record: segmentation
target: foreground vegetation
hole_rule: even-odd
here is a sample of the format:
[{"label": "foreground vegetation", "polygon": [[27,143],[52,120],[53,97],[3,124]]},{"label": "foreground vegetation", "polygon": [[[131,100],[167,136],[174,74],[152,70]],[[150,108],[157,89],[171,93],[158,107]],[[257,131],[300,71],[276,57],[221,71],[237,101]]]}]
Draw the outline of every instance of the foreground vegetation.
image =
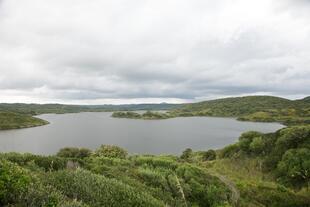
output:
[{"label": "foreground vegetation", "polygon": [[180,161],[178,157],[172,156],[128,156],[126,151],[118,147],[105,145],[93,152],[86,149],[67,148],[62,150],[55,156],[41,156],[29,154],[7,153],[1,155],[0,168],[0,206],[96,206],[100,207],[105,206],[148,206],[152,207],[175,206],[228,206],[230,202],[230,191],[219,179],[209,174],[202,168],[196,165]]},{"label": "foreground vegetation", "polygon": [[15,129],[31,127],[39,126],[43,125],[48,124],[48,122],[44,120],[28,115],[15,113],[11,112],[1,112],[0,110],[0,130],[11,129]]},{"label": "foreground vegetation", "polygon": [[88,149],[70,148],[61,149],[55,156],[43,156],[30,154],[8,153],[0,154],[0,206],[20,207],[25,206],[95,206],[118,206],[153,206],[190,207],[224,206],[259,207],[263,206],[282,207],[303,207],[310,206],[310,191],[309,187],[310,175],[310,126],[296,126],[282,129],[274,133],[264,134],[257,132],[248,132],[241,135],[237,143],[226,147],[220,150],[213,150],[194,152],[190,149],[186,149],[180,157],[171,155],[133,155],[129,156],[125,149],[115,146],[103,145],[94,151]]}]

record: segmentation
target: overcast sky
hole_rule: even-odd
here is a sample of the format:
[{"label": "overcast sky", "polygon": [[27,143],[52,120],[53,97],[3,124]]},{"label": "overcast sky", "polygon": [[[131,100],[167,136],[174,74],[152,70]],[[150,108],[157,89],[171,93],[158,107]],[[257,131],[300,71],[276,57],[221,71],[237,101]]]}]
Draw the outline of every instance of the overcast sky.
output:
[{"label": "overcast sky", "polygon": [[299,98],[310,94],[310,0],[130,0],[0,0],[0,102],[35,102],[44,103],[51,102],[85,104],[160,102],[190,102],[221,97],[262,94],[273,95],[291,98]]}]

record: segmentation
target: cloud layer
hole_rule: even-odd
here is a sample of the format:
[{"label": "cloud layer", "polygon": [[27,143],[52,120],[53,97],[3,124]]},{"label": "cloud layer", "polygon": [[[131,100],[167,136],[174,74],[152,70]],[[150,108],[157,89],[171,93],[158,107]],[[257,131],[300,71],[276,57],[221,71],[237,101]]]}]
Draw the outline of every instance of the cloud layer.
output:
[{"label": "cloud layer", "polygon": [[45,1],[35,0],[1,0],[0,6],[0,102],[43,102],[88,103],[163,102],[161,101],[180,102],[227,96],[233,96],[249,94],[266,94],[290,97],[299,97],[310,94],[310,0],[261,0],[257,1],[237,0],[222,0],[218,1],[206,0],[138,0],[134,1],[118,0],[110,1],[94,0],[90,1],[78,0],[49,0]]}]

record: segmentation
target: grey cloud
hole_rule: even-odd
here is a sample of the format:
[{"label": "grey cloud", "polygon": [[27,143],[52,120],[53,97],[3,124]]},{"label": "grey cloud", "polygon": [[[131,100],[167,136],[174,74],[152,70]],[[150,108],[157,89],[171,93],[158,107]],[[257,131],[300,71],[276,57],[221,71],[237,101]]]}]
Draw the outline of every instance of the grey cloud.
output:
[{"label": "grey cloud", "polygon": [[163,1],[139,1],[128,3],[124,0],[87,2],[80,0],[35,1],[1,0],[0,5],[0,91],[11,90],[20,91],[15,94],[50,100],[87,100],[160,98],[164,101],[169,98],[188,99],[194,100],[198,97],[220,96],[263,93],[268,94],[280,94],[284,96],[310,94],[309,56],[310,52],[310,14],[305,11],[310,9],[309,1],[299,0],[272,1],[268,0],[252,1],[240,0],[206,1],[202,0],[194,1],[181,0]]}]

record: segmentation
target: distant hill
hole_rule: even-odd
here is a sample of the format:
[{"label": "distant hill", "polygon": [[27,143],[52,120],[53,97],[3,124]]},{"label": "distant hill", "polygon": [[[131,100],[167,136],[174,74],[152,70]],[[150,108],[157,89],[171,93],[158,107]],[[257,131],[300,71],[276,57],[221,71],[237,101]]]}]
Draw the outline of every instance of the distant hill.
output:
[{"label": "distant hill", "polygon": [[54,113],[58,114],[65,113],[91,112],[110,111],[125,111],[146,110],[170,110],[179,108],[182,104],[170,104],[166,103],[154,104],[136,104],[114,105],[74,105],[52,104],[35,104],[13,103],[0,103],[0,111],[8,111],[25,114],[35,115],[49,113]]},{"label": "distant hill", "polygon": [[310,102],[310,96],[303,98],[302,101]]},{"label": "distant hill", "polygon": [[259,111],[271,109],[281,109],[294,106],[294,101],[278,97],[268,96],[244,96],[246,97],[241,97],[227,98],[205,101],[197,103],[187,104],[180,110],[184,112],[190,111],[188,112],[200,112],[211,115],[224,116],[234,116],[247,115]]},{"label": "distant hill", "polygon": [[13,112],[22,115],[35,115],[49,113],[73,113],[84,112],[125,111],[150,110],[159,111],[164,110],[169,112],[167,113],[156,113],[155,117],[153,113],[147,113],[152,115],[151,117],[147,116],[131,116],[132,114],[128,117],[128,113],[114,113],[114,117],[131,118],[160,119],[164,119],[183,116],[204,116],[227,117],[235,117],[239,120],[247,121],[268,122],[280,122],[287,125],[302,124],[310,124],[310,96],[300,100],[291,100],[279,97],[269,96],[246,96],[244,97],[240,97],[226,98],[187,104],[170,104],[166,103],[156,104],[136,104],[114,105],[74,105],[52,104],[28,104],[16,103],[12,104],[4,103],[0,104],[0,112]]},{"label": "distant hill", "polygon": [[273,122],[271,121],[281,122],[286,124],[299,123],[310,123],[310,102],[298,100],[291,100],[283,98],[271,96],[247,96],[243,97],[225,98],[215,100],[205,101],[197,103],[186,104],[182,107],[180,109],[174,110],[171,114],[175,116],[207,116],[230,117],[238,117],[239,120],[259,121],[268,122]]},{"label": "distant hill", "polygon": [[48,122],[38,118],[23,114],[21,114],[10,112],[0,112],[0,130],[9,129],[15,129],[31,127],[44,125],[49,123]]}]

